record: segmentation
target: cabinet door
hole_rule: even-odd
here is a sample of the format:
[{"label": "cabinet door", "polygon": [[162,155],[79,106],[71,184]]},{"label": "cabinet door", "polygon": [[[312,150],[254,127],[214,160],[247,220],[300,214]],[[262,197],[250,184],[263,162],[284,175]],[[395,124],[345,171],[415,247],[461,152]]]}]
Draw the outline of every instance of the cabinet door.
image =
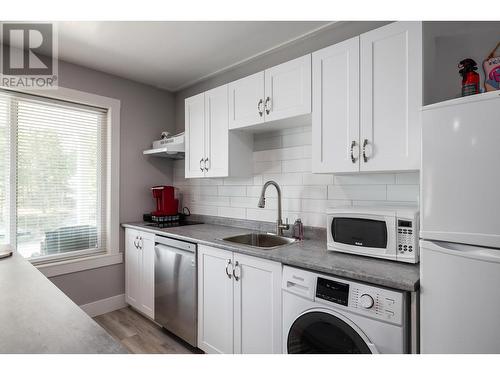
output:
[{"label": "cabinet door", "polygon": [[422,27],[420,22],[396,22],[361,35],[360,39],[361,115],[361,150],[365,144],[366,161],[361,156],[360,171],[412,170],[420,168],[421,113],[422,95]]},{"label": "cabinet door", "polygon": [[359,36],[315,52],[312,56],[313,76],[312,152],[312,172],[317,173],[353,172],[359,171]]},{"label": "cabinet door", "polygon": [[195,96],[185,99],[185,178],[196,177],[203,177],[205,173],[204,167],[205,151],[205,107],[204,92]]},{"label": "cabinet door", "polygon": [[229,129],[235,129],[257,124],[264,122],[264,72],[260,72],[233,82],[229,83]]},{"label": "cabinet door", "polygon": [[228,354],[233,353],[233,281],[231,273],[232,252],[200,245],[198,249],[198,347],[208,353],[223,353]]},{"label": "cabinet door", "polygon": [[310,54],[265,70],[265,120],[270,121],[282,119],[300,115],[311,113],[311,56]]},{"label": "cabinet door", "polygon": [[125,231],[125,281],[126,283],[125,288],[126,302],[132,306],[139,309],[140,291],[140,251],[138,247],[139,239],[139,232],[128,228]]},{"label": "cabinet door", "polygon": [[205,107],[206,111],[205,116],[205,142],[206,156],[207,160],[206,165],[208,169],[206,172],[206,177],[227,177],[229,164],[228,155],[229,151],[228,136],[229,107],[228,100],[228,86],[225,85],[220,87],[210,90],[205,93]]},{"label": "cabinet door", "polygon": [[234,252],[235,273],[238,280],[234,280],[234,347],[235,353],[282,353],[282,340],[281,281],[281,264],[274,262],[240,254]]},{"label": "cabinet door", "polygon": [[140,269],[140,311],[152,319],[154,319],[154,262],[155,256],[154,245],[154,235],[150,233],[143,233],[139,232],[140,240],[140,248],[141,246],[140,255],[141,260]]}]

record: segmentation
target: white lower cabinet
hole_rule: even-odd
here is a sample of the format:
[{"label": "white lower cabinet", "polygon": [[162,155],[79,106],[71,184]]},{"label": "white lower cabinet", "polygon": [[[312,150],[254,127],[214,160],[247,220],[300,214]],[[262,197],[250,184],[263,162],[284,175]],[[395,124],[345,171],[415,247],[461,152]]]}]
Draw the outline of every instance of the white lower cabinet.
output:
[{"label": "white lower cabinet", "polygon": [[127,228],[125,236],[125,299],[128,304],[152,319],[154,318],[154,234]]},{"label": "white lower cabinet", "polygon": [[282,348],[281,341],[282,337],[281,332],[282,326],[281,295],[282,267],[279,263],[241,254],[233,253],[235,271],[234,284],[234,353],[248,354],[255,353],[281,353]]},{"label": "white lower cabinet", "polygon": [[281,304],[281,278],[282,268],[280,263],[206,246],[200,245],[198,249],[198,347],[208,353],[241,353],[245,354],[256,353],[281,353],[281,321],[282,317]]},{"label": "white lower cabinet", "polygon": [[233,280],[228,275],[233,256],[232,252],[208,247],[200,245],[198,248],[198,347],[208,353],[233,353]]}]

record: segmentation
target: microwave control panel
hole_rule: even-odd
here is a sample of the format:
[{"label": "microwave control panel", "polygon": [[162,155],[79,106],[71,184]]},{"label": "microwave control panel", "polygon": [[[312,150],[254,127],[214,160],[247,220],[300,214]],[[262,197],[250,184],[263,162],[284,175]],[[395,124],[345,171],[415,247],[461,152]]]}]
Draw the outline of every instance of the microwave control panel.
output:
[{"label": "microwave control panel", "polygon": [[398,258],[407,258],[418,259],[418,229],[416,226],[416,221],[397,218],[397,244],[397,248]]}]

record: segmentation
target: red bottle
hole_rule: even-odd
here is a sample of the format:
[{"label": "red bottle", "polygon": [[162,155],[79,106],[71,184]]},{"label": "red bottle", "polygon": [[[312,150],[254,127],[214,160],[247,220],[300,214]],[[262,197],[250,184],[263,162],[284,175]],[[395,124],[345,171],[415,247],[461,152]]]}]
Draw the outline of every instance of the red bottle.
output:
[{"label": "red bottle", "polygon": [[467,96],[477,94],[479,93],[480,81],[480,75],[476,72],[477,68],[477,63],[473,60],[468,58],[460,62],[458,66],[460,68],[459,72],[462,77],[462,96]]}]

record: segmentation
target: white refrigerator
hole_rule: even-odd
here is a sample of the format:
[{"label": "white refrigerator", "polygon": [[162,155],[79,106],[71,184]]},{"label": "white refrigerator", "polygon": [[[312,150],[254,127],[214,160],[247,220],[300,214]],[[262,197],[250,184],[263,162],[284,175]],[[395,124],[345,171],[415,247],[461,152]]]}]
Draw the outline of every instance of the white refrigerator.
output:
[{"label": "white refrigerator", "polygon": [[421,353],[500,353],[500,91],[447,101],[424,107],[422,136],[420,277],[420,343]]}]

